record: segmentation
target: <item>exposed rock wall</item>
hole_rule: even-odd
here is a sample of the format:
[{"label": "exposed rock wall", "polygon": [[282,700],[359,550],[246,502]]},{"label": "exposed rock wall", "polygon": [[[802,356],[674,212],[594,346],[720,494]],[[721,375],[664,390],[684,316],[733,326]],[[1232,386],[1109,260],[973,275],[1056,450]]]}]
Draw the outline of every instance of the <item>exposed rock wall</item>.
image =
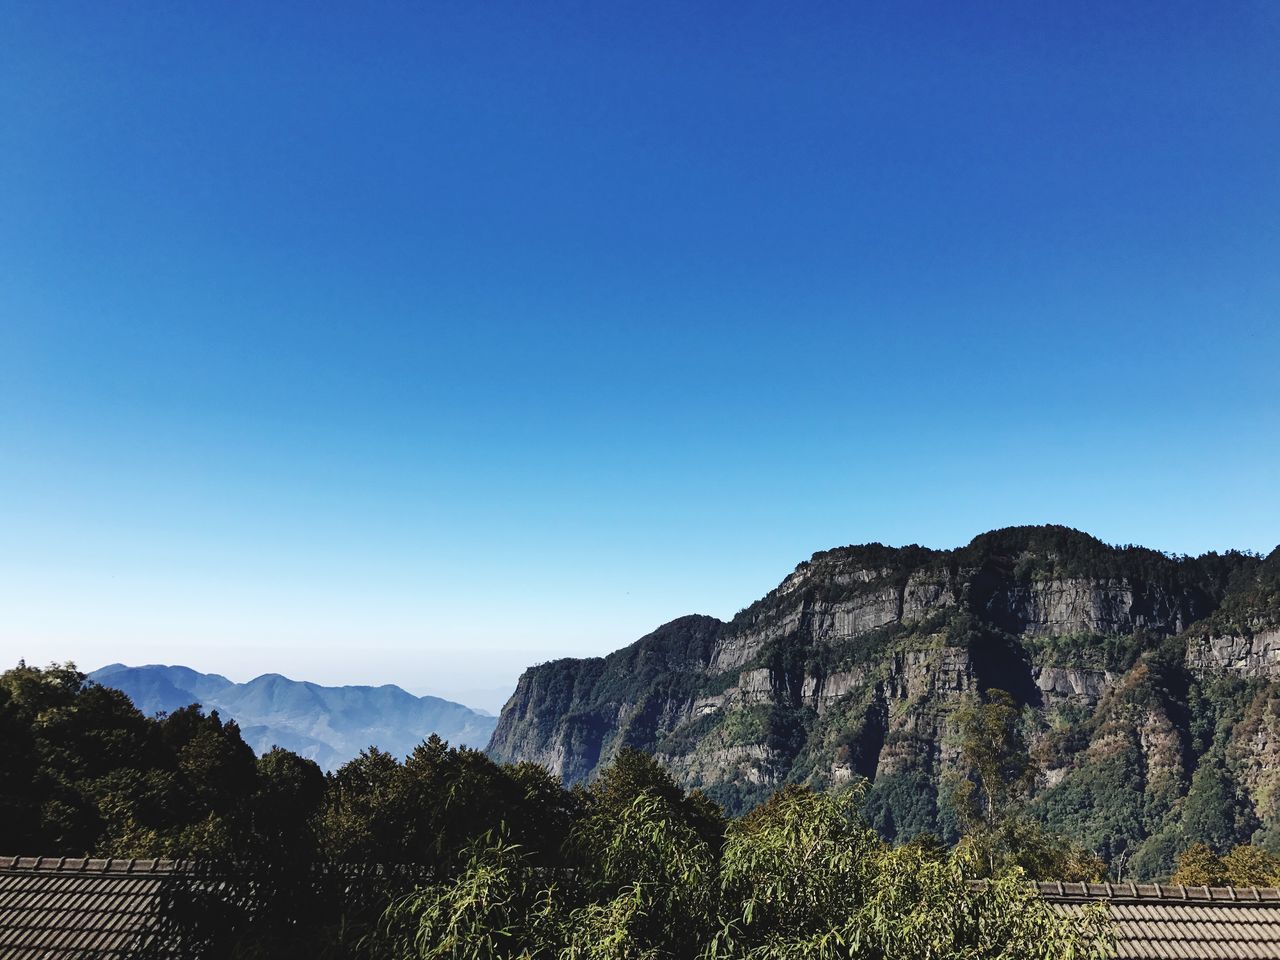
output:
[{"label": "exposed rock wall", "polygon": [[1255,633],[1221,636],[1206,632],[1192,639],[1188,645],[1187,662],[1191,670],[1199,672],[1225,671],[1245,677],[1258,678],[1280,677],[1280,629],[1264,628]]},{"label": "exposed rock wall", "polygon": [[1034,669],[1033,674],[1037,688],[1046,702],[1066,701],[1083,703],[1089,705],[1095,704],[1113,685],[1116,678],[1112,671],[1076,667],[1042,666]]},{"label": "exposed rock wall", "polygon": [[[1112,548],[1063,528],[1028,528],[990,533],[957,551],[855,547],[819,553],[728,623],[704,617],[682,618],[606,658],[546,663],[526,671],[498,723],[489,751],[499,761],[534,760],[572,782],[588,779],[624,745],[651,751],[687,786],[702,788],[735,812],[788,781],[830,787],[861,776],[873,778],[893,829],[929,823],[931,804],[941,807],[940,785],[958,758],[952,719],[957,706],[991,686],[1009,690],[1025,704],[1035,753],[1044,764],[1046,804],[1059,798],[1073,816],[1093,817],[1103,846],[1132,824],[1175,815],[1197,760],[1195,738],[1180,688],[1220,674],[1255,681],[1280,679],[1280,629],[1226,634],[1191,625],[1214,613],[1232,577],[1243,583],[1260,562],[1246,555],[1181,559],[1135,548]],[[1280,787],[1265,767],[1247,764],[1239,747],[1229,761],[1247,772],[1246,789],[1264,800]],[[1186,643],[1185,660],[1157,675],[1145,663],[1168,640]],[[1250,729],[1266,754],[1279,740],[1273,720],[1257,712]],[[1134,815],[1111,824],[1116,802],[1134,804]]]},{"label": "exposed rock wall", "polygon": [[1139,628],[1166,634],[1181,632],[1190,621],[1211,612],[1193,594],[1173,592],[1163,587],[1141,585],[1125,580],[1079,577],[1039,580],[1028,583],[1008,583],[989,572],[975,577],[972,589],[984,613],[995,625],[1012,632],[1030,635],[1061,635],[1079,633],[1103,635],[1132,633]]}]

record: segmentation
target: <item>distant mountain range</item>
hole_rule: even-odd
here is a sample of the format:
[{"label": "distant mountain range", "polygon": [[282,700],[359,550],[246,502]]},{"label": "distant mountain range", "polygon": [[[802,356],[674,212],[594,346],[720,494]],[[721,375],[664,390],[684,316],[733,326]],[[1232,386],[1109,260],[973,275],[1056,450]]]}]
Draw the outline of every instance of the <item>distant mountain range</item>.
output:
[{"label": "distant mountain range", "polygon": [[261,754],[277,744],[316,761],[323,768],[331,771],[372,744],[402,759],[422,740],[435,733],[455,745],[484,748],[496,724],[496,718],[454,702],[430,696],[417,697],[395,685],[326,687],[269,673],[242,684],[216,674],[204,674],[184,666],[111,664],[88,675],[96,683],[123,691],[143,713],[169,712],[196,703],[238,723],[245,741]]}]

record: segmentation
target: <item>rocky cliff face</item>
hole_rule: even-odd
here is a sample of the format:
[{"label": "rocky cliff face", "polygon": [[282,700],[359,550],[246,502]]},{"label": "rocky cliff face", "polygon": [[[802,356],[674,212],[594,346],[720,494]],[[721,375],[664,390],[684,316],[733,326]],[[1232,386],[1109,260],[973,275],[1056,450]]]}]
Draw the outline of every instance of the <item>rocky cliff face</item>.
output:
[{"label": "rocky cliff face", "polygon": [[[1064,527],[997,530],[953,551],[865,546],[820,552],[728,623],[702,616],[679,619],[604,659],[555,661],[527,670],[502,713],[489,748],[497,760],[540,762],[570,782],[588,779],[624,745],[655,753],[686,786],[702,788],[732,811],[743,810],[786,782],[831,787],[862,776],[871,779],[867,814],[885,834],[905,836],[924,830],[947,834],[949,811],[938,786],[956,759],[951,717],[959,703],[996,686],[1019,698],[1046,774],[1042,786],[1043,809],[1070,822],[1105,854],[1134,850],[1171,823],[1196,769],[1196,747],[1214,749],[1244,772],[1244,752],[1229,753],[1186,702],[1193,696],[1219,703],[1210,688],[1266,684],[1280,677],[1280,631],[1267,624],[1265,575],[1280,563],[1239,553],[1182,559],[1139,548],[1115,548]],[[1243,790],[1271,791],[1271,778],[1255,769]],[[1250,727],[1255,736],[1280,744],[1264,715]],[[1122,823],[1121,809],[1140,812],[1137,827]]]},{"label": "rocky cliff face", "polygon": [[1197,672],[1224,671],[1243,676],[1258,677],[1280,677],[1280,629],[1262,627],[1256,632],[1237,634],[1217,635],[1207,631],[1193,638],[1188,646],[1187,659],[1188,665]]}]

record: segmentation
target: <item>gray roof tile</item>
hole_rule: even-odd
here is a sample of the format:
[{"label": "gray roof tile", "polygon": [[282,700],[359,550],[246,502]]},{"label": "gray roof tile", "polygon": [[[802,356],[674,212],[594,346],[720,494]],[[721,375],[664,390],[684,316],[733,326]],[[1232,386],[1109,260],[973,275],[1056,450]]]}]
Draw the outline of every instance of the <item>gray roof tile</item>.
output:
[{"label": "gray roof tile", "polygon": [[16,960],[125,957],[137,955],[155,942],[159,907],[164,883],[182,866],[173,862],[34,858],[0,858],[0,956]]},{"label": "gray roof tile", "polygon": [[1247,960],[1254,958],[1280,959],[1280,888],[1189,887],[1164,884],[1112,884],[1040,883],[1040,893],[1058,910],[1071,913],[1096,900],[1106,903],[1114,923],[1114,956],[1119,960]]},{"label": "gray roof tile", "polygon": [[[268,891],[280,878],[271,868],[252,864],[224,865],[195,861],[0,857],[0,960],[110,960],[140,956],[194,960],[207,950],[210,935],[221,934],[216,917],[229,915],[250,923],[267,909]],[[430,872],[420,867],[347,864],[308,867],[305,882],[340,897],[382,896],[390,886],[400,890],[426,879]]]}]

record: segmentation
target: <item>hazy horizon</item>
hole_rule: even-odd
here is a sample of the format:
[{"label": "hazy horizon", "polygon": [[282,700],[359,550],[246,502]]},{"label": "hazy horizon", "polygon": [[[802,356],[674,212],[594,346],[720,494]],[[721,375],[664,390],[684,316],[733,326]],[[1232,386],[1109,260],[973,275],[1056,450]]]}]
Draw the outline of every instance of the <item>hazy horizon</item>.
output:
[{"label": "hazy horizon", "polygon": [[[362,672],[359,665],[339,664],[310,676],[305,665],[289,669],[259,669],[253,666],[222,669],[189,660],[110,660],[98,663],[76,662],[83,672],[90,673],[118,661],[132,667],[158,664],[166,666],[186,666],[203,673],[220,674],[237,683],[244,683],[266,674],[281,674],[292,680],[307,681],[327,686],[377,686],[392,684],[418,696],[435,696],[497,714],[514,688],[519,674],[527,667],[563,656],[602,656],[631,643],[662,624],[689,614],[706,614],[727,621],[736,612],[777,586],[792,569],[793,565],[779,572],[778,577],[732,609],[718,612],[687,610],[641,628],[632,636],[623,637],[616,631],[608,632],[594,644],[570,653],[534,657],[526,662],[510,666],[506,663],[487,662],[485,666],[495,682],[488,685],[468,685],[472,661],[464,649],[444,658],[445,664],[451,664],[455,655],[460,661],[460,672],[440,678],[414,679],[381,679],[371,671]],[[1238,549],[1265,555],[1280,545],[1268,546],[1230,546],[1210,548],[1219,550]],[[1208,550],[1179,550],[1138,543],[1171,554],[1201,554]],[[73,657],[47,657],[43,659],[24,657],[32,664],[77,659]],[[217,659],[218,651],[198,647],[193,656]],[[965,540],[949,544],[919,544],[936,549],[948,549],[965,545]],[[268,650],[260,658],[246,661],[251,664],[269,662],[274,653]],[[1132,541],[1102,539],[1106,542],[1121,545]],[[796,559],[796,563],[806,560],[815,550]],[[833,543],[823,549],[849,545]],[[130,644],[123,644],[121,649],[130,649]]]}]

